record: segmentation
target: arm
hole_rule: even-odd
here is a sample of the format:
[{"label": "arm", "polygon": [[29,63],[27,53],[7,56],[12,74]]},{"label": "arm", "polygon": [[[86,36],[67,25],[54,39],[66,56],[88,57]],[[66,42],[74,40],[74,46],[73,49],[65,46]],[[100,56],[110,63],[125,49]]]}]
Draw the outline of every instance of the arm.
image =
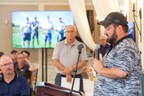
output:
[{"label": "arm", "polygon": [[60,63],[58,59],[53,59],[53,61],[52,61],[54,65],[58,70],[63,71],[65,67]]},{"label": "arm", "polygon": [[36,70],[36,68],[28,59],[25,59],[29,66],[29,69],[27,70],[32,71]]},{"label": "arm", "polygon": [[76,65],[78,70],[79,69],[80,69],[84,67],[85,66],[86,66],[87,59],[87,55],[85,45],[83,43],[84,47],[81,51],[80,60],[79,64],[78,62],[78,67],[77,64],[75,64],[69,67],[70,68],[65,68],[64,73],[66,74],[67,72],[67,74],[76,69]]},{"label": "arm", "polygon": [[[70,68],[66,68],[60,63],[58,59],[54,59],[53,62],[54,66],[64,74],[65,74],[65,75],[70,73],[72,71],[76,69],[76,65],[71,66]],[[82,60],[78,65],[78,69],[84,67],[86,64],[86,60]]]},{"label": "arm", "polygon": [[[62,70],[62,73],[66,75],[70,73],[71,72],[76,69],[76,65],[77,64],[73,65],[68,68],[64,68],[64,70]],[[86,64],[86,60],[82,60],[79,64],[78,62],[78,66],[77,69],[79,69],[83,68]]]},{"label": "arm", "polygon": [[[85,65],[86,67],[86,60],[82,60],[78,65],[78,69],[80,69],[84,67]],[[76,69],[76,65],[72,65],[70,68],[72,69],[70,70],[75,70]]]},{"label": "arm", "polygon": [[108,78],[115,79],[125,78],[128,74],[129,73],[122,70],[115,68],[107,68],[103,66],[103,65],[99,60],[95,59],[94,59],[93,63],[93,67],[95,71],[99,74]]}]

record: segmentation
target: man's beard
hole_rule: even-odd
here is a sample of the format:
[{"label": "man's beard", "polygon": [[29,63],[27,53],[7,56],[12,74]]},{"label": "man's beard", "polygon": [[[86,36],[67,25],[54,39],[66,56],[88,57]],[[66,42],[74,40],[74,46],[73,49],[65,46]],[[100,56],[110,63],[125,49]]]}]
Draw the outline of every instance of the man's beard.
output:
[{"label": "man's beard", "polygon": [[107,42],[112,45],[116,42],[117,38],[116,29],[115,27],[114,32],[111,37],[112,38],[108,37]]}]

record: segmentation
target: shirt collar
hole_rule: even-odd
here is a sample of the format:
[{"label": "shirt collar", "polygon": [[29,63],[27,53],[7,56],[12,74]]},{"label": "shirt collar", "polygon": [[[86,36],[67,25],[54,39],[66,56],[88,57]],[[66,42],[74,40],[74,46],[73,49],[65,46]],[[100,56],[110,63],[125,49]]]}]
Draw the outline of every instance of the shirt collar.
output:
[{"label": "shirt collar", "polygon": [[[14,78],[11,82],[17,79],[18,75],[15,71],[15,75]],[[4,83],[5,82],[3,73],[1,79]]]},{"label": "shirt collar", "polygon": [[[65,38],[64,44],[67,45],[68,45],[67,40]],[[75,40],[72,45],[72,46],[76,44],[77,40],[75,38]]]},{"label": "shirt collar", "polygon": [[131,36],[127,35],[125,36],[112,45],[112,47],[114,47],[125,39],[127,38],[131,38],[129,37]]},{"label": "shirt collar", "polygon": [[127,38],[131,38],[129,37],[131,36],[127,35],[125,36],[116,42],[115,44],[111,45],[110,44],[110,48],[107,54],[113,49],[111,48],[115,48],[114,47],[125,39]]},{"label": "shirt collar", "polygon": [[105,48],[109,47],[109,44],[107,44],[103,47],[104,46],[100,45],[101,48]]}]

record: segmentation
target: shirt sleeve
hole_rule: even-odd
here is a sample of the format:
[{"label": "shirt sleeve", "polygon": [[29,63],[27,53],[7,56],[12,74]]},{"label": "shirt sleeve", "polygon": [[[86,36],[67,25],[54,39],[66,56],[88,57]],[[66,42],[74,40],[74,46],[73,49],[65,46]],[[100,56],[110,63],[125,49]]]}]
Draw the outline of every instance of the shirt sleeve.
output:
[{"label": "shirt sleeve", "polygon": [[131,50],[127,48],[122,48],[118,50],[114,57],[115,57],[112,63],[113,63],[114,67],[127,72],[130,73],[133,69],[136,62],[138,62],[136,58],[134,57],[136,57],[134,52]]},{"label": "shirt sleeve", "polygon": [[54,49],[52,57],[52,61],[54,59],[59,59],[60,57],[60,51],[61,49],[59,41],[56,45],[56,47]]}]

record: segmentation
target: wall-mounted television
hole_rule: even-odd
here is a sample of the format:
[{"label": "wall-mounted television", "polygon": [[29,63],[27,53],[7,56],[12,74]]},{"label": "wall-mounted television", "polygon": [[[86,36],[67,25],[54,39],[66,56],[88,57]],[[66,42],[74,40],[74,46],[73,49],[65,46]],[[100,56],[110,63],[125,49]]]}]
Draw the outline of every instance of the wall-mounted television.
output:
[{"label": "wall-mounted television", "polygon": [[15,48],[54,48],[57,42],[64,37],[64,29],[66,25],[74,25],[74,23],[73,16],[71,11],[13,11],[12,14],[12,47]]},{"label": "wall-mounted television", "polygon": [[135,41],[135,23],[133,22],[128,22],[128,33],[131,38]]}]

